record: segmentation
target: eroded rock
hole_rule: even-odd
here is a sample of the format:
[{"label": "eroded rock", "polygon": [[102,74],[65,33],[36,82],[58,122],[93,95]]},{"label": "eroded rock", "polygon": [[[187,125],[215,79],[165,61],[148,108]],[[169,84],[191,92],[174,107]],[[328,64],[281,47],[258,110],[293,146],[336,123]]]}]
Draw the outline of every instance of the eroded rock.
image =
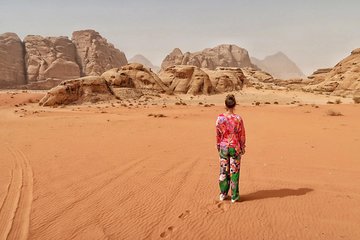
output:
[{"label": "eroded rock", "polygon": [[171,66],[176,65],[190,65],[195,66],[201,68],[207,68],[213,70],[219,67],[255,67],[251,62],[247,50],[246,50],[235,45],[224,44],[218,46],[214,48],[208,48],[198,52],[191,53],[187,52],[188,53],[183,54],[180,49],[176,48],[168,55],[164,59],[161,67],[163,70]]},{"label": "eroded rock", "polygon": [[105,79],[99,76],[88,76],[90,77],[77,78],[79,79],[66,80],[57,86],[53,88],[40,100],[39,105],[46,106],[51,106],[71,104],[80,104],[86,102],[96,103],[95,102],[111,100],[116,98],[113,92]]},{"label": "eroded rock", "polygon": [[98,76],[108,70],[114,68],[118,68],[128,63],[124,53],[117,49],[97,32],[93,30],[74,31],[72,35],[72,40],[76,47],[77,55],[77,62],[79,63],[81,72],[81,76]]},{"label": "eroded rock", "polygon": [[20,85],[26,83],[24,63],[24,51],[22,43],[19,37],[14,33],[5,33],[0,35],[0,87]]},{"label": "eroded rock", "polygon": [[159,76],[162,81],[169,89],[169,91],[176,93],[190,94],[194,95],[201,94],[209,94],[213,93],[213,88],[209,77],[204,71],[199,68],[195,66],[183,65],[178,65],[176,66],[169,67],[159,73]]},{"label": "eroded rock", "polygon": [[212,84],[213,88],[216,93],[220,93],[233,91],[237,91],[242,89],[244,85],[246,80],[245,76],[240,68],[219,67],[214,70],[203,69],[203,71],[207,73],[208,74]]},{"label": "eroded rock", "polygon": [[44,37],[36,35],[27,35],[24,40],[26,53],[25,60],[28,83],[54,79],[61,80],[72,79],[80,77],[80,70],[78,65],[76,62],[76,54],[75,45],[66,37]]},{"label": "eroded rock", "polygon": [[109,82],[112,87],[117,88],[133,88],[145,90],[153,90],[161,92],[165,92],[168,91],[168,87],[164,84],[158,76],[149,69],[145,67],[141,64],[136,63],[132,63],[124,66],[120,68],[114,68],[103,73],[102,76]]}]

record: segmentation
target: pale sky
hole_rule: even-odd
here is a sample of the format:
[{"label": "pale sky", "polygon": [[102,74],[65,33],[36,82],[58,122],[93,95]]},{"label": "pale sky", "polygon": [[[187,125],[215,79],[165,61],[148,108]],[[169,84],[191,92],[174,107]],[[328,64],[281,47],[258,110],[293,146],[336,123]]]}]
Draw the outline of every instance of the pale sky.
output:
[{"label": "pale sky", "polygon": [[235,44],[248,50],[250,56],[262,59],[266,56],[281,51],[296,63],[307,75],[319,68],[333,66],[342,59],[350,54],[353,49],[360,47],[360,0],[304,0],[300,1],[284,0],[267,1],[263,0],[147,0],[96,0],[77,1],[73,0],[60,0],[56,1],[46,0],[0,0],[0,33],[9,32],[16,32],[22,40],[28,34],[47,36],[67,36],[71,38],[72,31],[87,29],[94,29],[125,53],[128,59],[137,54],[142,54],[156,65],[160,65],[165,56],[178,46],[183,52],[188,51],[192,52],[222,44]]}]

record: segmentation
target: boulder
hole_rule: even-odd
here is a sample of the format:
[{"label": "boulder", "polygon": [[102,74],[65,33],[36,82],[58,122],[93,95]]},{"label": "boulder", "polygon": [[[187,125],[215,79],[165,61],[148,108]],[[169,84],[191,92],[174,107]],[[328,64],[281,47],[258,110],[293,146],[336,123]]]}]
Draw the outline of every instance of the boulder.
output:
[{"label": "boulder", "polygon": [[78,65],[76,62],[76,54],[75,45],[66,37],[44,37],[36,35],[27,35],[24,40],[26,53],[25,58],[25,62],[28,80],[28,83],[54,79],[61,80],[72,79],[80,77],[80,70]]},{"label": "boulder", "polygon": [[199,67],[186,65],[178,65],[172,66],[167,68],[159,73],[159,76],[163,83],[168,87],[170,92],[188,94],[196,95],[199,94],[209,94],[213,93],[212,85],[208,75],[202,70]]},{"label": "boulder", "polygon": [[176,48],[168,55],[164,59],[161,67],[163,70],[171,66],[176,65],[190,65],[195,66],[201,68],[207,68],[213,70],[219,67],[255,67],[251,62],[247,50],[246,50],[235,45],[224,44],[218,46],[214,48],[208,48],[198,52],[191,53],[187,52],[188,53],[183,54],[180,49]]},{"label": "boulder", "polygon": [[106,39],[102,37],[99,33],[93,30],[74,31],[72,35],[72,40],[76,47],[77,55],[77,62],[79,63],[81,72],[81,76],[99,76],[106,71],[114,68],[118,68],[128,63],[124,53],[119,50],[115,48],[113,44],[108,43]]},{"label": "boulder", "polygon": [[25,84],[26,82],[25,74],[24,53],[24,49],[21,41],[19,37],[14,33],[5,33],[0,35],[0,87],[4,87]]},{"label": "boulder", "polygon": [[111,86],[115,88],[134,88],[144,90],[154,90],[160,92],[166,92],[168,89],[158,76],[149,69],[138,63],[132,63],[124,66],[120,68],[114,68],[103,73],[101,76],[108,81]]},{"label": "boulder", "polygon": [[85,102],[89,102],[94,103],[100,101],[104,101],[111,100],[116,98],[108,84],[106,80],[99,76],[89,76],[76,79],[68,80],[63,81],[57,86],[53,88],[40,100],[39,105],[46,106],[53,106],[71,104],[80,104]]},{"label": "boulder", "polygon": [[201,69],[208,74],[214,90],[216,93],[220,93],[233,91],[237,91],[242,89],[244,85],[246,80],[245,76],[240,68],[219,67],[214,70],[205,69]]}]

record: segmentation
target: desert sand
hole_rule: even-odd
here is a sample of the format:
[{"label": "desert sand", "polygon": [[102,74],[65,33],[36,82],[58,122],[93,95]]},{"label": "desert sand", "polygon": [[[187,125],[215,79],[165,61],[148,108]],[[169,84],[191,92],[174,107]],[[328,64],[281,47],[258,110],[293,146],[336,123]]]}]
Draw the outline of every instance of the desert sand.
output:
[{"label": "desert sand", "polygon": [[[243,117],[247,133],[247,148],[241,164],[240,189],[241,201],[233,204],[228,201],[218,202],[218,159],[215,144],[215,120],[218,114],[224,111],[222,104],[225,95],[201,96],[190,97],[185,95],[163,96],[146,104],[133,101],[130,108],[115,100],[111,103],[89,104],[52,108],[38,106],[37,102],[46,92],[0,91],[0,239],[276,239],[360,239],[360,163],[359,159],[360,135],[360,105],[351,104],[351,99],[341,98],[341,104],[325,104],[338,98],[297,92],[279,92],[249,89],[236,93],[239,104],[235,110]],[[343,116],[329,116],[328,110],[339,112]],[[174,105],[181,98],[186,105]],[[261,106],[253,105],[258,100]]]}]

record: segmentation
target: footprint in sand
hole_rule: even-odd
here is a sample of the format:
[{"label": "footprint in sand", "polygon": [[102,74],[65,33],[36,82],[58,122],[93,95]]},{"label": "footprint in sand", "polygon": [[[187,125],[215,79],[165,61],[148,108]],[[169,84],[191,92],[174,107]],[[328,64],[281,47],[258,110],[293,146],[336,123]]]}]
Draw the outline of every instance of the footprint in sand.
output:
[{"label": "footprint in sand", "polygon": [[222,213],[227,211],[229,207],[228,204],[227,204],[223,202],[218,201],[214,201],[215,203],[216,204],[211,204],[207,206],[207,214],[211,214]]},{"label": "footprint in sand", "polygon": [[190,215],[191,211],[190,213],[190,210],[186,210],[186,211],[182,213],[177,217],[182,220],[183,220]]},{"label": "footprint in sand", "polygon": [[168,236],[174,231],[175,227],[173,226],[169,226],[165,231],[160,234],[160,237],[163,238],[164,238]]}]

